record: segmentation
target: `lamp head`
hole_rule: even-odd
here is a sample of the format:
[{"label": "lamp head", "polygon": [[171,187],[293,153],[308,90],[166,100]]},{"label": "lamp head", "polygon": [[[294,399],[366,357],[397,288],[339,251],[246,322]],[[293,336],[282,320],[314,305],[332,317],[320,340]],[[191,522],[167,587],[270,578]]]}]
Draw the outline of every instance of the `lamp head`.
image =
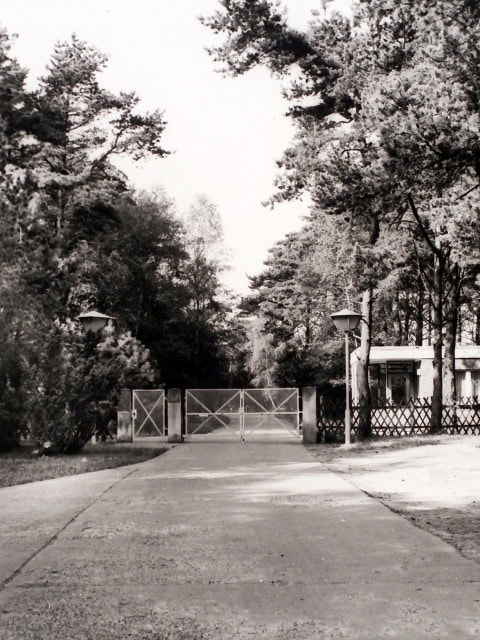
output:
[{"label": "lamp head", "polygon": [[362,317],[361,315],[351,310],[345,308],[338,312],[331,314],[332,321],[333,321],[337,330],[344,332],[348,332],[352,331],[356,329]]},{"label": "lamp head", "polygon": [[82,313],[77,317],[86,331],[91,331],[96,332],[102,329],[115,320],[115,318],[95,311],[90,311]]}]

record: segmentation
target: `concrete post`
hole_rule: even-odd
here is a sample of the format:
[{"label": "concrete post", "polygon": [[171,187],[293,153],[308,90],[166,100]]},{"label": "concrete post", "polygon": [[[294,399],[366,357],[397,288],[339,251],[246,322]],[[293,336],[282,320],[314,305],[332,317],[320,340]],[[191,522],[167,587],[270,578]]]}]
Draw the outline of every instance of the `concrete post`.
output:
[{"label": "concrete post", "polygon": [[182,434],[182,414],[181,391],[182,390],[177,388],[167,389],[168,417],[168,434],[167,441],[170,443],[180,443],[183,441]]},{"label": "concrete post", "polygon": [[302,389],[303,424],[303,444],[317,444],[318,440],[317,417],[317,391],[315,387],[306,387]]},{"label": "concrete post", "polygon": [[132,394],[130,389],[121,389],[117,412],[117,442],[132,442],[133,440],[132,405]]}]

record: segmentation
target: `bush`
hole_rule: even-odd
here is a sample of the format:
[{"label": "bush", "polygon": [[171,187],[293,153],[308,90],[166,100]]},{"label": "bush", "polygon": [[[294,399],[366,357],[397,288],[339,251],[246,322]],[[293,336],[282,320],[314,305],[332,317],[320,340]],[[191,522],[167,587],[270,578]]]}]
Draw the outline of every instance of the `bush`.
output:
[{"label": "bush", "polygon": [[22,389],[17,389],[8,385],[1,391],[0,410],[0,452],[10,451],[19,444],[20,436],[25,430],[23,396]]},{"label": "bush", "polygon": [[44,353],[39,363],[36,375],[36,396],[33,405],[33,416],[32,435],[41,448],[47,446],[51,453],[72,453],[80,450],[94,433],[105,431],[109,422],[115,415],[120,389],[127,386],[141,386],[153,382],[154,372],[149,360],[149,352],[141,343],[129,334],[114,335],[109,328],[100,333],[81,333],[75,325],[62,325],[56,324],[47,337]]},{"label": "bush", "polygon": [[0,451],[9,451],[18,445],[20,436],[27,431],[26,418],[28,411],[28,400],[26,390],[28,378],[28,372],[23,359],[22,354],[16,339],[8,335],[2,335],[2,356],[0,360]]}]

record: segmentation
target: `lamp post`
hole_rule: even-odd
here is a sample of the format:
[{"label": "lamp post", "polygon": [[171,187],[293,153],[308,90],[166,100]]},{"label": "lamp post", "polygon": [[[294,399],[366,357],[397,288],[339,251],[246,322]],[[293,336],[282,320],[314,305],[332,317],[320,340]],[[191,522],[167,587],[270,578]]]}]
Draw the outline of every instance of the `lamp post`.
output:
[{"label": "lamp post", "polygon": [[354,330],[358,325],[362,317],[361,315],[348,309],[342,309],[342,310],[331,315],[332,321],[334,322],[336,329],[345,333],[345,348],[346,370],[346,397],[345,420],[345,444],[349,445],[351,441],[351,424],[350,401],[349,349],[349,332]]}]

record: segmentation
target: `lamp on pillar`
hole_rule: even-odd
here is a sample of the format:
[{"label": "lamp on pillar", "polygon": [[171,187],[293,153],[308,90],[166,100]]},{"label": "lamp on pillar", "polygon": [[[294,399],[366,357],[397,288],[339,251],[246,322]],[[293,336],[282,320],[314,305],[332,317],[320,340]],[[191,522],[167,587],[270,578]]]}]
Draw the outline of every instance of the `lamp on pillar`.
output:
[{"label": "lamp on pillar", "polygon": [[101,313],[96,311],[89,311],[81,313],[78,317],[79,320],[86,331],[90,331],[97,332],[109,325],[112,325],[115,318]]},{"label": "lamp on pillar", "polygon": [[351,439],[351,425],[350,402],[350,387],[349,364],[349,332],[354,330],[358,325],[362,317],[362,315],[348,309],[342,309],[342,310],[330,315],[338,331],[344,332],[345,338],[346,377],[346,397],[345,420],[345,444],[349,446]]}]

